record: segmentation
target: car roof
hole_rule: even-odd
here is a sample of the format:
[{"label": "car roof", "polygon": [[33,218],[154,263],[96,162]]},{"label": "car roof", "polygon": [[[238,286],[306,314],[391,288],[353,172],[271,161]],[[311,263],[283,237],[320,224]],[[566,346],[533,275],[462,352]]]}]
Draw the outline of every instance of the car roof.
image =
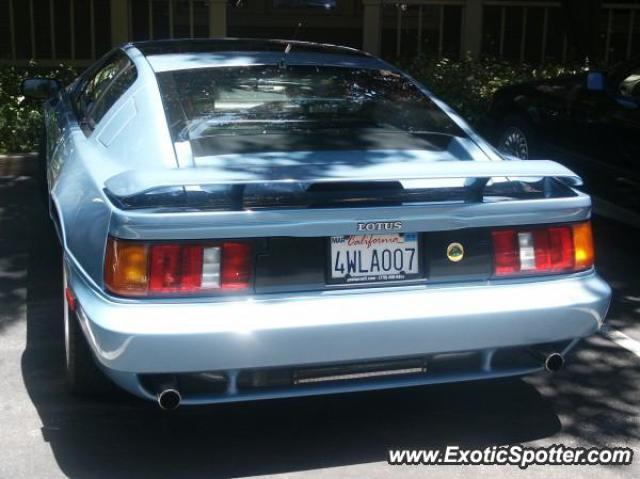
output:
[{"label": "car roof", "polygon": [[348,47],[292,40],[223,38],[225,39],[190,39],[145,41],[129,43],[123,46],[124,50],[136,51],[145,58],[155,73],[202,68],[229,66],[240,66],[264,64],[278,64],[282,62],[292,65],[319,65],[367,68],[395,69],[373,55]]},{"label": "car roof", "polygon": [[125,45],[125,49],[130,46],[138,49],[144,56],[151,56],[167,54],[187,54],[233,52],[284,52],[289,44],[297,53],[314,53],[348,55],[360,57],[372,57],[368,53],[349,47],[294,40],[272,39],[232,38],[221,38],[219,39],[183,39],[157,40],[133,42]]}]

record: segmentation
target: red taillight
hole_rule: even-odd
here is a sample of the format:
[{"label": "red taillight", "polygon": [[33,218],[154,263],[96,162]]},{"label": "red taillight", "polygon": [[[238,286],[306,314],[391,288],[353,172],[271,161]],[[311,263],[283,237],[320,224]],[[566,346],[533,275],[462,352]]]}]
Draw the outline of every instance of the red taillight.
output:
[{"label": "red taillight", "polygon": [[141,296],[195,294],[222,290],[237,291],[249,288],[251,284],[253,259],[252,246],[246,242],[237,242],[172,244],[134,242],[109,238],[105,260],[105,285],[112,292],[126,296]]},{"label": "red taillight", "polygon": [[151,245],[150,250],[150,258],[149,291],[155,293],[198,292],[202,286],[203,246],[199,245],[163,245]]},{"label": "red taillight", "polygon": [[555,272],[565,271],[574,269],[575,263],[574,242],[572,228],[568,227],[552,227],[547,229],[549,245],[549,270]]},{"label": "red taillight", "polygon": [[518,271],[520,266],[516,238],[516,232],[513,230],[501,230],[492,232],[494,251],[494,257],[495,273],[500,276],[512,274]]},{"label": "red taillight", "polygon": [[[577,271],[593,267],[593,247],[589,222],[572,225],[554,226],[539,228],[496,230],[492,232],[492,236],[494,251],[495,276],[506,276],[528,274],[538,274]],[[581,260],[588,257],[587,261]]]},{"label": "red taillight", "polygon": [[222,251],[221,288],[231,290],[245,289],[249,287],[252,274],[252,267],[251,244],[240,242],[224,242]]}]

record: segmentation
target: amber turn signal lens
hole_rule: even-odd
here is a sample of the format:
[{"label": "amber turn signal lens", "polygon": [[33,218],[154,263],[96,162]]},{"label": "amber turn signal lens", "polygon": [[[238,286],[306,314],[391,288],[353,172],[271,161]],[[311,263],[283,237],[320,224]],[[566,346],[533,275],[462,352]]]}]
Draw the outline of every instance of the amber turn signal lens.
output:
[{"label": "amber turn signal lens", "polygon": [[148,249],[147,245],[138,243],[119,240],[109,238],[106,251],[105,262],[105,285],[113,293],[124,295],[142,295],[146,294],[148,286],[148,263],[147,259],[148,253]]},{"label": "amber turn signal lens", "polygon": [[576,224],[572,226],[573,230],[574,251],[575,257],[575,269],[578,270],[590,269],[594,264],[594,250],[592,233],[591,222],[587,220],[587,222]]}]

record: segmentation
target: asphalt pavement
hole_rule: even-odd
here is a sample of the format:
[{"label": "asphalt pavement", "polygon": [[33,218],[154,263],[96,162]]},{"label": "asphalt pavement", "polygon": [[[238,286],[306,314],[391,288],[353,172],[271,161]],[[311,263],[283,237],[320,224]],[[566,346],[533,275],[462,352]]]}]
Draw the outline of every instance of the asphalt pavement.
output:
[{"label": "asphalt pavement", "polygon": [[[625,478],[640,477],[640,356],[631,351],[640,339],[640,267],[640,229],[602,217],[594,218],[598,269],[615,290],[608,322],[609,332],[584,341],[573,354],[566,369],[554,375],[544,374],[518,379],[415,388],[400,390],[180,409],[166,414],[153,405],[119,393],[98,401],[69,396],[64,387],[62,311],[59,256],[56,240],[38,193],[34,162],[0,158],[0,383],[0,478],[236,477],[281,475],[285,477],[463,477],[490,474],[494,477],[572,477]],[[533,466],[523,471],[514,466],[389,466],[386,461],[388,448],[441,448],[451,445],[481,448],[504,444],[594,446],[629,446],[637,455],[632,466]]]}]

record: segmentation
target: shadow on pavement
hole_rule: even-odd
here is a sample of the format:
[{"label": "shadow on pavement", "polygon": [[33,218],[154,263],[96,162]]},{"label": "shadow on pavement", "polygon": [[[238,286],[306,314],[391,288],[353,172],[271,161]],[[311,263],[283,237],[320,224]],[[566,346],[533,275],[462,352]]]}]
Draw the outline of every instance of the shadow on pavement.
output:
[{"label": "shadow on pavement", "polygon": [[584,446],[627,446],[635,444],[640,438],[640,425],[637,420],[640,409],[640,362],[637,357],[604,338],[596,335],[589,339],[577,349],[570,359],[567,369],[553,376],[546,375],[532,376],[526,380],[551,402],[562,423],[562,431],[557,442],[575,441]]},{"label": "shadow on pavement", "polygon": [[[596,247],[596,262],[598,271],[613,289],[613,297],[607,319],[608,325],[624,330],[628,328],[637,328],[640,321],[640,282],[637,277],[640,270],[640,255],[638,251],[640,243],[640,230],[632,228],[612,220],[596,217],[593,222]],[[640,341],[640,330],[634,338]]]},{"label": "shadow on pavement", "polygon": [[43,439],[49,443],[61,470],[70,477],[217,477],[259,475],[385,461],[388,447],[442,448],[448,445],[475,447],[527,442],[566,434],[593,444],[639,437],[636,418],[640,377],[637,361],[630,367],[627,353],[602,340],[592,341],[580,351],[571,369],[552,378],[543,375],[528,379],[450,385],[382,392],[180,409],[173,413],[164,413],[156,407],[120,393],[102,400],[81,400],[68,395],[64,387],[60,258],[52,229],[42,208],[40,214],[24,219],[29,229],[27,292],[27,343],[22,359],[22,374],[27,391],[41,418]]},{"label": "shadow on pavement", "polygon": [[[4,177],[0,175],[0,333],[13,322],[22,315],[25,307],[28,252],[27,245],[24,240],[27,236],[26,226],[28,219],[31,215],[31,202],[23,200],[35,189],[34,181],[26,177]],[[0,173],[2,171],[0,162]]]}]

